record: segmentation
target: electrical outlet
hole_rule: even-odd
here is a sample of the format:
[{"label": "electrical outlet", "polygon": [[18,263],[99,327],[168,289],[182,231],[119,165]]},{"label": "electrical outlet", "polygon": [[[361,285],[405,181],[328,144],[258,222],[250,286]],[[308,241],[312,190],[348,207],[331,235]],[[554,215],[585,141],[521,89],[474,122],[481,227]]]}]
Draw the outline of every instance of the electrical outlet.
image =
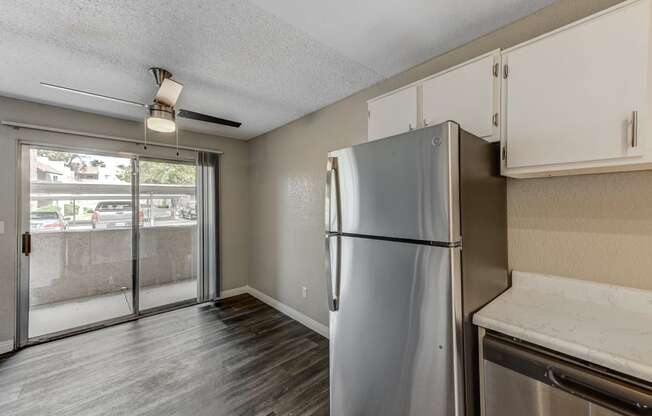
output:
[{"label": "electrical outlet", "polygon": [[304,286],[302,288],[302,296],[303,298],[307,298],[308,292],[307,288],[308,287]]}]

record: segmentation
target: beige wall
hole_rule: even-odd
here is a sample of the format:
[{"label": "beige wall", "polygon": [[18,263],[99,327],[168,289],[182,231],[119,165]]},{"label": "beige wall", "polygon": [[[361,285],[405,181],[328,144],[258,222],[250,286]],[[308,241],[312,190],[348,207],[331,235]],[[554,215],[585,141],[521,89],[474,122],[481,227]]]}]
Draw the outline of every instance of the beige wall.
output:
[{"label": "beige wall", "polygon": [[[249,220],[248,173],[248,144],[243,141],[185,131],[182,135],[182,144],[224,151],[221,157],[221,219],[222,289],[230,289],[246,285],[248,280],[249,250],[247,232]],[[0,235],[0,343],[13,338],[15,330],[15,310],[14,301],[16,277],[15,261],[17,257],[16,220],[16,138],[20,133],[3,125],[0,129],[0,221],[5,221],[5,233]],[[87,113],[0,97],[0,120],[37,124],[92,133],[142,139],[142,123],[131,122]],[[172,135],[156,135],[151,140],[172,143],[174,139]]]},{"label": "beige wall", "polygon": [[[250,285],[323,323],[328,322],[323,267],[323,191],[325,158],[328,151],[365,141],[367,114],[366,100],[417,80],[497,48],[507,48],[620,2],[616,0],[561,0],[551,6],[510,25],[294,122],[250,141],[251,250]],[[508,181],[510,267],[526,270],[553,273],[652,289],[652,245],[650,239],[652,228],[652,173],[645,172],[536,180]],[[308,299],[301,298],[301,286],[308,286]]]},{"label": "beige wall", "polygon": [[512,269],[547,273],[652,290],[652,171],[638,172],[508,181],[508,208],[509,264]]}]

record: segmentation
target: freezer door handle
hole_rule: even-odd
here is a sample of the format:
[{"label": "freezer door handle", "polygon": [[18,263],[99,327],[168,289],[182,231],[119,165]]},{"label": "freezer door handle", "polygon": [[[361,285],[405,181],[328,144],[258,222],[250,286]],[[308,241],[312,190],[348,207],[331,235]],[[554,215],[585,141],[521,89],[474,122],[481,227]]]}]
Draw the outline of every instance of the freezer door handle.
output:
[{"label": "freezer door handle", "polygon": [[[341,266],[341,237],[337,235],[328,236],[328,234],[325,239],[326,259],[326,265],[327,289],[329,310],[333,312],[337,311],[339,308],[339,294]],[[333,268],[331,245],[331,241],[335,241],[336,246],[335,253],[335,271]],[[333,279],[333,271],[335,275]]]},{"label": "freezer door handle", "polygon": [[652,415],[652,398],[634,387],[608,380],[598,375],[576,369],[572,367],[558,364],[554,366],[549,366],[546,371],[546,376],[553,386],[572,395],[580,397],[625,415]]},{"label": "freezer door handle", "polygon": [[[332,232],[341,232],[341,214],[340,189],[337,157],[329,157],[327,164],[327,171],[325,195],[325,229],[327,233]],[[331,210],[333,207],[333,201],[335,206],[335,228],[331,222],[333,216]],[[334,192],[334,201],[331,200]]]}]

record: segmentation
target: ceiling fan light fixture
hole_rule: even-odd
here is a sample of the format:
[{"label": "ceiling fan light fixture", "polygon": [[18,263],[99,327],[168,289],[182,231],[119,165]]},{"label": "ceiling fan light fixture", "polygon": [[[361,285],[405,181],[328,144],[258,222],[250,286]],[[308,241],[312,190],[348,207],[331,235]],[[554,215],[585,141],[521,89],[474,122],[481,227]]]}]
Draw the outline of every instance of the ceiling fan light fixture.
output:
[{"label": "ceiling fan light fixture", "polygon": [[146,122],[148,130],[164,133],[173,133],[176,129],[176,123],[173,109],[171,107],[159,105],[153,105],[149,107],[149,115]]}]

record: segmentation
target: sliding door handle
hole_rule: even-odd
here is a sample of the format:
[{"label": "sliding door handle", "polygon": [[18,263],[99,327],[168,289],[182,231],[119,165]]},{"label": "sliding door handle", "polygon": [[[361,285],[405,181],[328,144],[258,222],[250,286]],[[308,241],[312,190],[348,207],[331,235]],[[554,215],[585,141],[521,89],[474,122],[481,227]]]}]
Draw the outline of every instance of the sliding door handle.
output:
[{"label": "sliding door handle", "polygon": [[[341,214],[340,191],[338,165],[338,161],[337,157],[329,157],[327,164],[327,171],[325,195],[325,229],[327,233],[332,232],[341,232]],[[335,224],[332,223],[333,219],[334,215]],[[334,208],[336,212],[330,212]]]},{"label": "sliding door handle", "polygon": [[26,232],[22,234],[22,252],[25,256],[29,256],[31,252],[31,234],[28,232]]},{"label": "sliding door handle", "polygon": [[632,114],[632,137],[631,146],[635,149],[638,145],[638,111],[633,111]]},{"label": "sliding door handle", "polygon": [[[341,236],[337,235],[327,235],[325,239],[325,245],[326,253],[325,260],[327,283],[327,289],[329,310],[333,312],[337,311],[339,308],[339,294],[341,265]],[[336,245],[334,266],[331,248],[331,243],[334,241]]]}]

